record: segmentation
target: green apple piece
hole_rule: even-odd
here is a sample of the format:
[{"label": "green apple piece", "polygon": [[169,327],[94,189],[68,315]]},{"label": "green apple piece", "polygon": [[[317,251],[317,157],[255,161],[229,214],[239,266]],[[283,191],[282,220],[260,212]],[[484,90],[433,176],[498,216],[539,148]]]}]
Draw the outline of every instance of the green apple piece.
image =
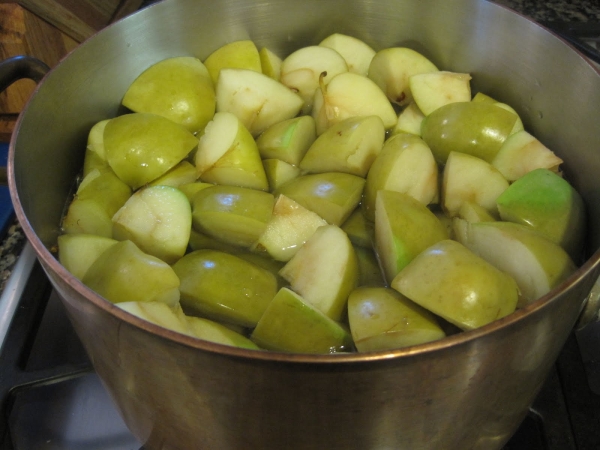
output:
[{"label": "green apple piece", "polygon": [[510,185],[504,177],[494,166],[480,158],[465,153],[451,152],[444,168],[441,193],[443,210],[451,217],[456,216],[462,204],[467,200],[481,206],[494,216],[498,215],[496,200]]},{"label": "green apple piece", "polygon": [[180,184],[177,188],[184,193],[190,202],[192,202],[195,195],[202,190],[215,185],[199,181],[195,181],[188,183]]},{"label": "green apple piece", "polygon": [[410,196],[401,192],[382,190],[377,193],[375,212],[375,249],[382,266],[385,277],[388,283],[421,252],[435,243],[449,238],[445,227],[439,220],[427,207]]},{"label": "green apple piece", "polygon": [[393,128],[397,122],[397,115],[393,107],[381,89],[369,78],[349,72],[336,75],[326,86],[323,82],[320,88],[315,91],[314,103],[312,113],[316,123],[317,135],[321,134],[332,125],[350,117],[375,115],[380,117],[386,130]]},{"label": "green apple piece", "polygon": [[118,303],[117,306],[131,314],[167,329],[195,337],[194,331],[188,322],[179,305],[173,307],[161,302],[148,302],[131,301]]},{"label": "green apple piece", "polygon": [[193,183],[199,177],[195,166],[188,161],[184,160],[168,171],[166,173],[150,183],[149,186],[165,185],[167,186],[178,187],[183,184]]},{"label": "green apple piece", "polygon": [[179,301],[179,278],[168,264],[160,259],[142,252],[133,242],[127,240],[116,243],[101,254],[89,268],[82,279],[83,283],[111,302],[116,303],[131,301],[148,302],[163,302],[170,306],[176,306]]},{"label": "green apple piece", "polygon": [[435,207],[432,207],[431,210],[445,227],[448,235],[450,239],[454,239],[453,217],[451,218],[444,212],[439,207],[439,205],[435,205]]},{"label": "green apple piece", "polygon": [[57,241],[59,262],[70,272],[76,277],[81,280],[89,268],[98,257],[107,249],[119,241],[102,236],[87,234],[63,234],[58,237]]},{"label": "green apple piece", "polygon": [[508,180],[512,182],[518,179],[530,171],[540,168],[548,169],[554,172],[558,172],[560,166],[564,161],[544,145],[536,138],[526,131],[522,130],[511,135],[507,138],[492,161],[492,165],[498,169],[504,176]]},{"label": "green apple piece", "polygon": [[388,139],[372,165],[366,180],[362,205],[364,213],[369,220],[374,220],[376,195],[379,190],[388,190],[406,193],[425,205],[434,201],[438,195],[438,167],[430,149],[424,141],[417,136],[409,134],[397,134]]},{"label": "green apple piece", "polygon": [[409,78],[409,87],[414,101],[422,112],[426,116],[440,107],[450,103],[459,102],[471,102],[471,90],[470,85],[471,75],[466,73],[460,73],[445,71],[415,74]]},{"label": "green apple piece", "polygon": [[336,51],[345,59],[349,71],[360,75],[367,76],[371,61],[375,54],[375,50],[363,41],[355,37],[339,33],[334,33],[322,40],[318,46],[328,47]]},{"label": "green apple piece", "polygon": [[379,116],[360,116],[345,119],[333,125],[317,138],[309,148],[300,164],[301,169],[310,173],[335,172],[342,172],[365,177],[373,162],[383,146],[385,138],[385,128]]},{"label": "green apple piece", "polygon": [[303,175],[298,177],[283,185],[277,190],[277,194],[282,194],[294,200],[306,208],[314,212],[331,224],[340,225],[348,218],[360,202],[365,181],[363,178],[350,174],[338,172]]},{"label": "green apple piece", "polygon": [[220,344],[249,349],[258,350],[259,348],[256,344],[246,337],[222,324],[208,319],[192,316],[185,316],[191,331],[195,337],[208,341]]},{"label": "green apple piece", "polygon": [[559,175],[550,170],[541,168],[533,170],[512,183],[497,200],[498,210],[502,220],[523,224],[531,227],[562,247],[569,253],[574,260],[578,260],[581,255],[586,228],[586,218],[585,205],[580,195],[570,184]]},{"label": "green apple piece", "polygon": [[159,185],[144,188],[135,192],[124,205],[113,217],[113,237],[118,240],[132,240],[143,252],[157,257],[170,264],[178,260],[186,251],[190,235],[192,219],[190,202],[182,192],[172,186]]},{"label": "green apple piece", "polygon": [[165,59],[154,64],[141,73],[128,88],[121,103],[134,112],[153,113],[167,118],[186,127],[190,132],[195,133],[201,131],[214,115],[216,105],[214,85],[207,69],[199,59],[189,56],[182,56]]},{"label": "green apple piece", "polygon": [[62,232],[68,234],[91,234],[105,237],[112,238],[112,222],[111,217],[106,211],[100,203],[92,199],[82,200],[75,198],[69,205],[67,212],[63,219],[61,226]]},{"label": "green apple piece", "polygon": [[253,41],[249,40],[241,40],[226,44],[220,47],[213,52],[205,59],[204,64],[207,69],[214,84],[217,84],[220,73],[222,69],[232,68],[249,70],[257,72],[262,72],[261,60],[259,52]]},{"label": "green apple piece", "polygon": [[289,261],[306,241],[313,235],[317,228],[327,224],[327,222],[317,214],[284,195],[280,194],[276,199],[271,218],[267,224],[266,228],[252,248],[254,251],[267,253],[274,259],[278,261]]},{"label": "green apple piece", "polygon": [[83,173],[83,178],[94,169],[99,169],[101,170],[109,167],[105,152],[103,135],[105,126],[110,121],[108,119],[98,122],[93,125],[88,134],[87,144],[84,158]]},{"label": "green apple piece", "polygon": [[412,100],[412,96],[409,83],[410,77],[417,74],[423,73],[438,72],[437,67],[428,59],[423,55],[416,51],[405,47],[393,47],[379,50],[374,56],[371,62],[368,73],[369,78],[375,82],[386,95],[388,100],[401,106],[409,104]]},{"label": "green apple piece", "polygon": [[215,185],[202,190],[195,195],[192,204],[192,219],[193,227],[198,231],[223,242],[237,246],[250,247],[260,237],[272,215],[275,200],[272,194],[258,190],[240,187],[223,185]]},{"label": "green apple piece", "polygon": [[251,339],[264,349],[275,351],[301,353],[311,353],[324,354],[351,350],[352,342],[349,332],[341,325],[328,317],[305,300],[301,296],[286,288],[281,288],[273,299],[251,335]]},{"label": "green apple piece", "polygon": [[282,62],[281,69],[280,82],[294,92],[297,92],[303,100],[302,114],[310,114],[312,108],[315,91],[319,88],[320,81],[326,84],[337,75],[348,71],[348,67],[344,58],[336,51],[328,47],[312,45],[303,47],[289,54]]},{"label": "green apple piece", "polygon": [[387,286],[376,255],[372,248],[361,247],[354,244],[354,249],[357,257],[359,276],[357,286],[365,286],[380,287]]},{"label": "green apple piece", "polygon": [[221,112],[215,114],[214,118],[207,126],[198,146],[195,158],[195,164],[201,181],[216,184],[225,184],[262,190],[268,190],[269,186],[257,146],[251,134],[237,117],[233,113]]},{"label": "green apple piece", "polygon": [[366,248],[372,248],[374,237],[373,223],[367,220],[361,208],[357,207],[351,215],[345,220],[341,226],[342,230],[346,233],[353,244],[359,246]]},{"label": "green apple piece", "polygon": [[516,121],[510,133],[509,132],[509,136],[517,132],[524,130],[524,126],[522,121],[519,115],[515,109],[511,106],[507,104],[501,102],[497,102],[496,101],[495,106],[502,108],[516,115],[517,117]]},{"label": "green apple piece", "polygon": [[515,114],[488,102],[471,102],[450,103],[435,110],[424,119],[422,125],[422,137],[429,146],[438,162],[444,164],[448,156],[452,151],[470,154],[490,162],[494,159],[503,143],[511,132],[518,118]]},{"label": "green apple piece", "polygon": [[275,260],[268,255],[260,254],[252,252],[245,251],[241,251],[231,252],[236,256],[247,261],[256,265],[270,272],[276,277],[279,288],[288,284],[278,273],[285,264],[285,262]]},{"label": "green apple piece", "polygon": [[428,248],[420,254],[393,279],[391,286],[408,298],[463,330],[471,330],[485,325],[512,313],[516,308],[519,290],[515,280],[507,274],[499,270],[458,242],[451,240],[444,240]]},{"label": "green apple piece", "polygon": [[391,350],[425,343],[441,339],[446,336],[433,314],[405,297],[393,289],[382,287],[363,287],[355,290],[350,294],[348,301],[348,317],[350,329],[356,348],[360,352]]},{"label": "green apple piece", "polygon": [[482,206],[474,202],[470,201],[464,201],[461,205],[456,216],[469,222],[491,222],[496,221],[496,218],[486,209]]},{"label": "green apple piece", "polygon": [[476,254],[484,259],[497,268],[513,277],[519,287],[520,293],[518,306],[523,307],[544,295],[564,280],[576,270],[576,266],[563,248],[528,227],[524,225],[507,222],[489,222],[471,223],[457,218],[454,223],[456,239]]},{"label": "green apple piece", "polygon": [[192,228],[190,232],[190,237],[188,245],[191,250],[192,251],[205,249],[209,249],[221,251],[233,254],[239,253],[240,247],[220,241],[206,234],[199,232]]},{"label": "green apple piece", "polygon": [[399,113],[397,122],[391,133],[393,135],[403,133],[409,133],[417,136],[421,136],[421,130],[422,122],[425,116],[419,109],[415,102],[411,102]]},{"label": "green apple piece", "polygon": [[492,97],[482,92],[478,92],[473,96],[472,101],[475,102],[483,102],[492,103],[490,104],[498,103],[498,101]]},{"label": "green apple piece", "polygon": [[247,327],[254,327],[277,292],[277,281],[274,275],[266,270],[231,254],[208,249],[195,251],[187,254],[173,265],[173,269],[181,281],[180,289],[182,306],[198,314],[214,320],[236,324]]},{"label": "green apple piece", "polygon": [[256,140],[260,155],[264,159],[278,159],[295,166],[299,165],[306,152],[310,146],[316,140],[316,128],[314,119],[310,116],[300,116],[295,118],[284,120],[273,125],[263,132]]},{"label": "green apple piece", "polygon": [[287,182],[299,176],[302,172],[300,168],[278,159],[263,159],[263,165],[268,182],[270,191],[274,191]]},{"label": "green apple piece", "polygon": [[345,311],[348,295],[356,286],[359,274],[357,258],[352,245],[347,235],[338,227],[334,225],[326,225],[319,228],[278,273],[289,282],[292,289],[333,320],[339,321]]},{"label": "green apple piece", "polygon": [[275,80],[280,81],[282,59],[276,54],[268,48],[264,47],[259,51],[259,56],[262,68],[262,72],[266,75]]},{"label": "green apple piece", "polygon": [[303,99],[297,94],[279,82],[263,74],[251,70],[239,69],[223,69],[220,74],[216,89],[217,112],[229,112],[235,114],[251,133],[255,137],[275,123],[298,116],[303,104]]},{"label": "green apple piece", "polygon": [[148,113],[133,113],[112,118],[106,126],[104,133],[104,142],[107,159],[111,167],[119,178],[134,189],[138,188],[152,181],[162,175],[177,164],[189,154],[198,144],[198,139],[183,126],[159,115]]}]

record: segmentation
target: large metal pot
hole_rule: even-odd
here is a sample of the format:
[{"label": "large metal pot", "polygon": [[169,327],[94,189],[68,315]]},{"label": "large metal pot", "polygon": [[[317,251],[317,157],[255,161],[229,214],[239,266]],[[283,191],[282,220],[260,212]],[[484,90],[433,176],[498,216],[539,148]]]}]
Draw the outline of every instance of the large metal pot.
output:
[{"label": "large metal pot", "polygon": [[[600,77],[597,71],[569,46],[543,28],[494,3],[474,0],[306,0],[300,1],[280,0],[165,0],[111,26],[85,42],[46,76],[21,116],[10,146],[9,181],[18,217],[49,278],[62,297],[70,317],[96,369],[133,433],[150,449],[428,449],[499,449],[519,426],[579,316],[598,273],[600,237],[600,126]],[[315,43],[335,31],[360,37],[375,48],[405,45],[423,52],[441,68],[473,74],[474,87],[516,107],[529,130],[565,159],[565,174],[586,199],[589,217],[588,259],[572,277],[536,303],[488,326],[432,343],[400,350],[361,355],[310,356],[260,352],[220,346],[167,331],[128,315],[86,288],[57,262],[53,251],[64,206],[82,163],[88,129],[97,121],[115,116],[126,88],[143,69],[165,57],[192,54],[202,59],[225,42],[248,38],[283,55],[303,45]]]}]

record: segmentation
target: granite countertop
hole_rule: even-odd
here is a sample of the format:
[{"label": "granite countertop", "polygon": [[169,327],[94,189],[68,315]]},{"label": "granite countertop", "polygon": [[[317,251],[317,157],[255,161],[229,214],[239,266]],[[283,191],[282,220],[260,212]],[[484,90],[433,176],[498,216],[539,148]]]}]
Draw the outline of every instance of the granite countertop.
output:
[{"label": "granite countertop", "polygon": [[[539,22],[576,22],[580,23],[589,22],[600,22],[600,0],[552,0],[548,1],[538,0],[493,0],[497,3],[508,7]],[[15,221],[9,228],[6,236],[0,244],[0,293],[9,276],[23,246],[25,238],[19,225]]]}]

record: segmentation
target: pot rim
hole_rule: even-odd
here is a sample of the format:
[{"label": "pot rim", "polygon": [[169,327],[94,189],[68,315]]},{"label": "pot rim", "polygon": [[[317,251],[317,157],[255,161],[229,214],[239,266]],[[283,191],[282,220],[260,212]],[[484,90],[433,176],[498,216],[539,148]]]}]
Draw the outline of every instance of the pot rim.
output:
[{"label": "pot rim", "polygon": [[[476,329],[462,332],[431,342],[397,349],[360,353],[316,354],[288,353],[275,351],[246,349],[207,341],[164,328],[127,312],[104,298],[85,285],[62,266],[58,260],[36,234],[27,217],[20,201],[15,178],[14,161],[16,143],[22,121],[31,102],[48,76],[56,69],[52,68],[37,85],[17,120],[10,142],[7,166],[8,183],[16,217],[42,265],[54,273],[79,295],[97,307],[120,320],[154,335],[187,347],[224,356],[268,362],[279,362],[295,364],[361,364],[394,359],[403,359],[437,352],[450,347],[457,347],[515,326],[522,321],[533,315],[539,314],[565,292],[573,288],[591,273],[600,269],[600,247],[564,281],[546,294],[530,304],[504,317]],[[541,28],[558,38],[573,51],[578,54],[600,75],[600,69],[594,65],[576,48],[566,40],[548,28],[513,10],[504,5],[494,3],[493,5],[507,10]],[[98,32],[63,57],[57,67],[75,51],[90,40],[95,38],[105,30],[125,21],[136,13],[112,24]],[[144,9],[149,9],[163,2],[158,2]],[[585,305],[585,299],[581,299],[582,303],[581,310]]]}]

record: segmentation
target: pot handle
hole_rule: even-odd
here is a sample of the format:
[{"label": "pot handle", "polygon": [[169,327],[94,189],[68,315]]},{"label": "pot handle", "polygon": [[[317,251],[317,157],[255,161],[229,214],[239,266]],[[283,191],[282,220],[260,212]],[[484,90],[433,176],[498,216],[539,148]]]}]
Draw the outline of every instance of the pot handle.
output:
[{"label": "pot handle", "polygon": [[4,91],[9,86],[16,81],[23,78],[28,78],[38,83],[50,69],[45,63],[33,57],[20,55],[12,57],[0,62],[0,92]]},{"label": "pot handle", "polygon": [[583,310],[581,312],[575,327],[576,330],[580,330],[590,324],[600,321],[600,278],[598,278],[594,284],[584,304]]}]

